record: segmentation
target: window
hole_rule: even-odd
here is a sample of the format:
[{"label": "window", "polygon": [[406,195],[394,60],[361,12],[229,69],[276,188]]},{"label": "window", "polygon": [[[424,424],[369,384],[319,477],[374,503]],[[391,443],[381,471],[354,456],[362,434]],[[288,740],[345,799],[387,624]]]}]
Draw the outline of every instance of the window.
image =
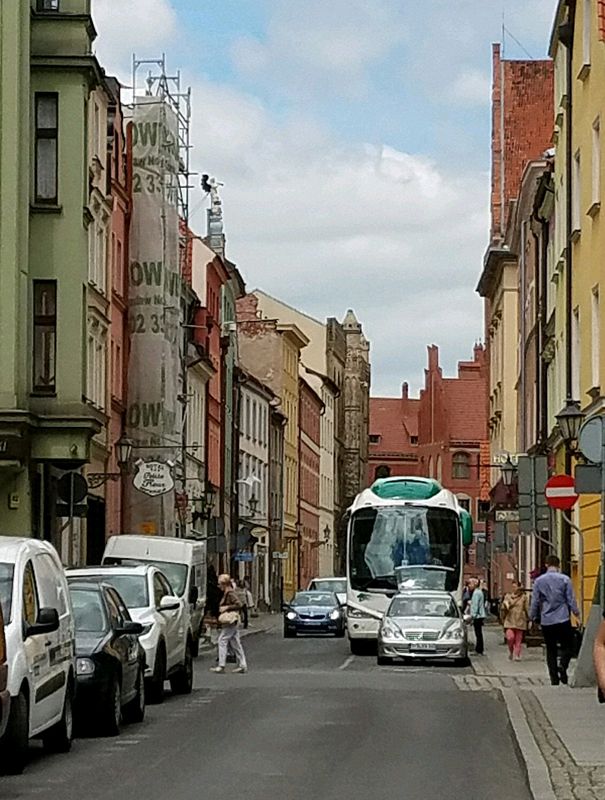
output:
[{"label": "window", "polygon": [[88,320],[87,353],[87,377],[86,398],[97,408],[104,409],[106,405],[106,380],[107,358],[107,328],[95,314],[90,314]]},{"label": "window", "polygon": [[591,301],[591,387],[600,387],[600,309],[599,288],[595,287],[592,292]]},{"label": "window", "polygon": [[572,395],[574,399],[580,399],[580,317],[579,308],[576,307],[573,311],[572,316],[572,349],[571,358],[572,380]]},{"label": "window", "polygon": [[246,396],[245,404],[246,410],[245,434],[247,439],[250,439],[251,435],[251,429],[250,406],[250,400],[249,396]]},{"label": "window", "polygon": [[580,231],[581,227],[580,217],[581,213],[581,159],[579,150],[574,156],[572,168],[572,227],[574,231]]},{"label": "window", "polygon": [[410,440],[411,444],[415,445],[418,444],[418,436],[411,435]]},{"label": "window", "polygon": [[48,607],[56,609],[60,617],[67,615],[67,605],[64,590],[61,582],[57,577],[57,569],[51,556],[46,553],[35,556],[34,562],[36,578],[41,582],[38,585],[40,607]]},{"label": "window", "polygon": [[468,480],[470,477],[470,457],[468,453],[462,452],[457,452],[453,454],[452,465],[452,477],[455,479],[461,479]]},{"label": "window", "polygon": [[58,195],[57,177],[58,173],[57,165],[58,153],[57,147],[58,131],[58,93],[36,93],[35,98],[35,201],[39,203],[56,203]]},{"label": "window", "polygon": [[60,0],[37,0],[37,11],[55,11],[55,12],[60,10]]},{"label": "window", "polygon": [[391,476],[391,470],[389,466],[385,465],[378,465],[375,470],[375,480],[381,479],[383,478],[387,478]]},{"label": "window", "polygon": [[37,393],[54,393],[56,389],[56,341],[57,319],[56,302],[57,298],[56,281],[33,281],[33,391]]},{"label": "window", "polygon": [[36,624],[38,617],[39,604],[37,587],[32,563],[28,562],[25,568],[23,578],[23,618],[27,626]]},{"label": "window", "polygon": [[381,438],[379,434],[370,434],[369,436],[369,440],[371,444],[377,444],[380,442],[380,438]]},{"label": "window", "polygon": [[458,502],[460,506],[468,512],[470,513],[471,509],[471,499],[468,497],[462,496],[458,496]]},{"label": "window", "polygon": [[600,120],[598,117],[594,122],[592,128],[592,204],[600,203],[600,173],[601,169],[600,156]]}]

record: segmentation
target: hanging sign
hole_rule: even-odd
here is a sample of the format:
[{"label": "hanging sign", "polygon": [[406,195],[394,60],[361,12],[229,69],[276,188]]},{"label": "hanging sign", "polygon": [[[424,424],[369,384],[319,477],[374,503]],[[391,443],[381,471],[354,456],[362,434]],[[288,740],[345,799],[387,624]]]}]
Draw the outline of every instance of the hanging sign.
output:
[{"label": "hanging sign", "polygon": [[165,494],[171,491],[174,487],[174,480],[172,476],[171,469],[167,463],[155,461],[150,461],[146,462],[140,461],[135,465],[137,470],[133,479],[133,484],[136,489],[150,496],[157,496]]}]

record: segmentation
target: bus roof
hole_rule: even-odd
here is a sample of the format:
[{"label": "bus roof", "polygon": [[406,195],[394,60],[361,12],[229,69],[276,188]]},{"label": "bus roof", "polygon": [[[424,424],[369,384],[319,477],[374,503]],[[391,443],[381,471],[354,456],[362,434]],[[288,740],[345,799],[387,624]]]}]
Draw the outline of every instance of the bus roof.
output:
[{"label": "bus roof", "polygon": [[362,491],[355,499],[350,509],[352,513],[362,507],[404,505],[417,505],[449,508],[459,513],[462,510],[454,494],[441,486],[439,482],[433,479],[414,476],[397,476],[377,480],[368,488]]}]

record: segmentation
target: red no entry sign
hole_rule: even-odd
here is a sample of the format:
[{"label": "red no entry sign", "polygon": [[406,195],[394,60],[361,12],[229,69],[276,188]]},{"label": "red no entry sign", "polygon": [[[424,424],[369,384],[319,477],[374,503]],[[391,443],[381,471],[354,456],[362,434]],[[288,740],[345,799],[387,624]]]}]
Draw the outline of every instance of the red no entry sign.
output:
[{"label": "red no entry sign", "polygon": [[568,510],[572,508],[577,501],[579,496],[576,492],[574,478],[567,475],[554,475],[545,483],[545,496],[547,504],[553,508],[561,510]]}]

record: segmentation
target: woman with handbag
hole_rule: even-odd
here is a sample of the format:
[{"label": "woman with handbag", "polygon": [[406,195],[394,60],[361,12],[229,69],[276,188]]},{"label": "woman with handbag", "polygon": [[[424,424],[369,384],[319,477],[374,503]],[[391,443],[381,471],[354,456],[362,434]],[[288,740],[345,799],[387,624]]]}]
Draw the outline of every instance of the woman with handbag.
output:
[{"label": "woman with handbag", "polygon": [[512,591],[506,594],[501,607],[501,621],[504,628],[509,651],[509,660],[521,661],[521,655],[523,639],[529,625],[529,607],[527,597],[523,589],[517,581],[512,581]]},{"label": "woman with handbag", "polygon": [[218,643],[219,662],[218,666],[211,668],[211,672],[224,673],[227,660],[228,649],[230,648],[237,658],[237,666],[233,671],[237,673],[247,673],[246,659],[239,635],[238,624],[240,620],[241,603],[233,589],[231,577],[225,573],[219,577],[218,583],[222,593],[219,609],[218,624],[220,629]]}]

